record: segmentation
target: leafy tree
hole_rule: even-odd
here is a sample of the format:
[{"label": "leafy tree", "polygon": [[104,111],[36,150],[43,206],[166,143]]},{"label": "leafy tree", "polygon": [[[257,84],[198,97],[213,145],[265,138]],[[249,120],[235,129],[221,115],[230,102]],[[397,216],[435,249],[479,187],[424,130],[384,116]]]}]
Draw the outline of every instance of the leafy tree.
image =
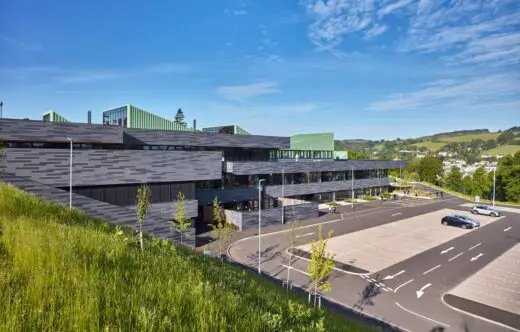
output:
[{"label": "leafy tree", "polygon": [[176,113],[174,122],[182,125],[186,126],[185,117],[183,112],[181,108],[179,108]]},{"label": "leafy tree", "polygon": [[461,193],[462,193],[465,195],[474,195],[474,186],[472,178],[469,176],[465,176],[462,180],[462,189]]},{"label": "leafy tree", "polygon": [[509,174],[509,178],[505,187],[506,197],[508,201],[516,202],[520,202],[520,165],[514,165]]},{"label": "leafy tree", "polygon": [[418,174],[421,181],[426,181],[431,183],[435,183],[438,177],[443,176],[443,167],[441,159],[437,157],[426,157],[422,158],[419,165]]},{"label": "leafy tree", "polygon": [[482,167],[477,168],[473,174],[472,179],[474,187],[474,191],[473,194],[476,195],[483,197],[490,191],[490,187],[488,177],[484,168],[484,167],[480,166]]},{"label": "leafy tree", "polygon": [[462,173],[461,173],[459,168],[457,167],[453,167],[449,173],[447,175],[444,181],[447,188],[448,188],[455,191],[460,192],[463,190],[463,184]]},{"label": "leafy tree", "polygon": [[511,143],[514,139],[514,135],[512,132],[506,131],[497,137],[497,143],[503,145]]},{"label": "leafy tree", "polygon": [[331,237],[332,237],[333,231],[329,231],[326,239],[323,239],[322,228],[323,228],[321,224],[319,226],[319,237],[318,241],[311,241],[311,258],[308,267],[308,271],[312,280],[312,282],[309,288],[309,294],[312,290],[314,294],[314,305],[316,305],[316,297],[318,293],[332,290],[332,286],[328,278],[335,266],[333,260],[336,255],[326,251],[327,244]]},{"label": "leafy tree", "polygon": [[486,141],[485,142],[483,146],[483,148],[487,150],[492,149],[494,149],[496,146],[497,145],[495,140],[494,139],[490,139]]},{"label": "leafy tree", "polygon": [[286,238],[288,243],[289,249],[288,251],[289,255],[289,259],[287,271],[287,287],[289,290],[290,286],[290,271],[292,267],[292,258],[293,254],[292,251],[294,247],[298,234],[298,228],[300,227],[300,223],[296,221],[295,221],[290,224],[290,228],[286,231]]},{"label": "leafy tree", "polygon": [[176,202],[174,203],[176,211],[174,218],[175,222],[173,226],[180,234],[181,238],[181,244],[183,244],[183,237],[188,235],[188,230],[191,225],[190,218],[186,216],[185,209],[185,205],[186,201],[185,197],[183,193],[179,191],[178,193]]},{"label": "leafy tree", "polygon": [[151,194],[151,190],[149,186],[145,184],[143,184],[138,187],[136,201],[137,199],[137,213],[139,225],[139,241],[142,252],[144,250],[143,245],[143,239],[142,226],[145,220],[147,213],[147,211],[151,204],[150,200]]},{"label": "leafy tree", "polygon": [[219,201],[217,196],[215,196],[213,202],[213,210],[214,224],[211,224],[212,230],[213,240],[218,241],[219,251],[219,258],[222,259],[222,251],[223,247],[227,244],[230,238],[231,232],[230,227],[226,225],[226,222],[221,209]]}]

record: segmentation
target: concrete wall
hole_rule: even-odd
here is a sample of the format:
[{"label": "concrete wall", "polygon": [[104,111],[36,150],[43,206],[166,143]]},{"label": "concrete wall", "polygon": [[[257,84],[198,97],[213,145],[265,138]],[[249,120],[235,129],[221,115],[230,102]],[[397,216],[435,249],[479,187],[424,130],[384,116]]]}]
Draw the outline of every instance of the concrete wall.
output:
[{"label": "concrete wall", "polygon": [[[330,192],[352,190],[352,181],[333,181],[329,182],[314,183],[302,184],[286,184],[284,187],[284,196],[291,196]],[[354,180],[354,189],[389,186],[391,180],[387,178],[376,178],[374,179],[368,179]],[[267,186],[265,190],[266,194],[272,197],[281,197],[282,188],[281,184],[276,186]]]},{"label": "concrete wall", "polygon": [[[79,195],[73,193],[73,207],[93,217],[97,217],[105,219],[111,223],[138,229],[137,214],[132,208],[122,207],[116,206]],[[65,191],[55,188],[11,174],[0,172],[0,180],[13,185],[27,192],[43,198],[48,199],[60,205],[69,207],[69,193]],[[168,221],[149,212],[143,226],[143,232],[169,240],[173,242],[180,243],[180,234],[172,229]],[[191,246],[195,246],[195,229],[191,226],[188,237],[182,242],[186,245]]]},{"label": "concrete wall", "polygon": [[68,142],[66,138],[72,138],[75,143],[98,143],[123,144],[123,127],[111,127],[93,124],[90,127],[88,124],[68,123],[48,122],[28,120],[0,119],[0,138],[5,141],[45,142]]},{"label": "concrete wall", "polygon": [[[307,203],[284,207],[284,216],[285,222],[290,222],[296,220],[301,220],[319,217],[319,210],[318,203],[312,203]],[[237,226],[241,231],[258,227],[258,210],[254,211],[242,211],[226,210],[225,213],[227,221]],[[261,218],[262,226],[265,226],[277,224],[281,224],[282,214],[282,207],[277,208],[263,209],[261,212]]]},{"label": "concrete wall", "polygon": [[374,160],[322,160],[318,161],[308,160],[301,160],[297,161],[250,162],[225,162],[225,172],[240,175],[269,174],[278,173],[282,173],[282,169],[286,173],[294,173],[338,171],[348,171],[352,169],[357,170],[386,169],[395,169],[401,167],[406,167],[406,161]]},{"label": "concrete wall", "polygon": [[[107,185],[132,183],[173,182],[221,179],[221,152],[199,151],[154,151],[132,150],[73,150],[73,185]],[[31,149],[13,148],[7,150],[5,163],[6,167],[5,172],[28,178],[32,180],[57,187],[69,186],[69,172],[70,152],[66,149]]]}]

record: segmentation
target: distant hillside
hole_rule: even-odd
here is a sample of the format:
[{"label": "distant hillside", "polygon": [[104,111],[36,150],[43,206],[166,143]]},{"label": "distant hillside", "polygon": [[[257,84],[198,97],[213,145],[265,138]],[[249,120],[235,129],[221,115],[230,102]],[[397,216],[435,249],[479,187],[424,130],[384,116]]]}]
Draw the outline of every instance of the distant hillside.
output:
[{"label": "distant hillside", "polygon": [[492,132],[487,129],[461,130],[458,131],[446,132],[416,138],[389,140],[379,140],[375,141],[360,139],[335,140],[335,150],[347,150],[355,153],[355,155],[364,158],[392,159],[396,157],[403,158],[413,158],[415,154],[413,151],[427,153],[428,151],[435,152],[442,151],[451,152],[455,152],[460,156],[470,161],[480,158],[480,155],[489,152],[493,155],[498,154],[508,154],[520,150],[520,126],[514,126],[514,127],[496,132]]}]

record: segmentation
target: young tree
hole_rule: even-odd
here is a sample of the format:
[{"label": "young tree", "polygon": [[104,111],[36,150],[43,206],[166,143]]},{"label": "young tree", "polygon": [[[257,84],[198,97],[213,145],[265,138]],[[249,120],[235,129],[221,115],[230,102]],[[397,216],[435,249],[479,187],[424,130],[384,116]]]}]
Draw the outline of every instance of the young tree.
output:
[{"label": "young tree", "polygon": [[181,108],[179,108],[176,113],[174,122],[182,125],[186,125],[186,122],[184,122],[185,119],[184,114]]},{"label": "young tree", "polygon": [[473,196],[475,191],[474,190],[473,180],[472,180],[471,176],[465,176],[462,180],[462,189],[461,193],[462,193],[465,195]]},{"label": "young tree", "polygon": [[[286,236],[289,248],[288,253],[289,251],[289,259],[287,271],[287,287],[289,290],[290,286],[290,271],[292,267],[292,258],[293,254],[292,251],[298,235],[298,228],[300,227],[300,223],[296,221],[295,221],[290,224],[290,228],[286,231]],[[294,204],[293,207],[294,209]]]},{"label": "young tree", "polygon": [[219,259],[222,259],[222,249],[228,242],[231,234],[231,230],[226,224],[217,196],[215,196],[213,202],[213,212],[215,224],[211,224],[212,230],[213,240],[218,241],[219,251]]},{"label": "young tree", "polygon": [[174,203],[176,211],[174,218],[173,226],[175,230],[179,231],[181,238],[181,244],[183,244],[183,239],[186,234],[187,237],[189,227],[191,226],[190,218],[186,216],[185,209],[185,204],[186,200],[184,194],[179,191],[178,193],[176,202]]},{"label": "young tree", "polygon": [[481,167],[477,168],[473,174],[472,181],[473,181],[474,189],[474,194],[483,197],[484,194],[488,193],[490,189],[489,182],[485,169],[481,166]]},{"label": "young tree", "polygon": [[139,225],[139,241],[142,252],[143,250],[143,239],[142,226],[145,220],[147,213],[147,211],[151,204],[150,200],[151,194],[151,190],[149,186],[145,184],[143,184],[138,187],[136,201],[137,199],[137,213]]},{"label": "young tree", "polygon": [[319,292],[331,291],[332,287],[328,278],[332,271],[335,265],[333,261],[335,254],[326,251],[327,244],[331,237],[332,237],[333,231],[329,231],[326,239],[323,239],[322,226],[320,223],[319,228],[319,237],[318,241],[311,241],[311,258],[308,267],[308,271],[311,277],[312,281],[308,291],[313,291],[314,295],[314,305],[316,305],[316,297]]}]

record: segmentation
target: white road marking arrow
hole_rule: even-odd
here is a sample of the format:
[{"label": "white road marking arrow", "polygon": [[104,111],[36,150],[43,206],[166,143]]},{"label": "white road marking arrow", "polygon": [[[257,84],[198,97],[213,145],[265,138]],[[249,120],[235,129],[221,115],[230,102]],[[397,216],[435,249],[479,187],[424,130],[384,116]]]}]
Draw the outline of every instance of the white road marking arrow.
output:
[{"label": "white road marking arrow", "polygon": [[393,275],[390,275],[384,278],[383,279],[383,280],[387,280],[395,278],[395,277],[400,275],[404,273],[405,271],[406,270],[401,270],[401,271]]},{"label": "white road marking arrow", "polygon": [[509,227],[505,229],[504,228],[504,232],[510,231],[509,230],[513,227]]},{"label": "white road marking arrow", "polygon": [[454,247],[451,247],[445,250],[441,251],[441,254],[444,254],[454,249]]},{"label": "white road marking arrow", "polygon": [[424,293],[424,290],[432,285],[429,283],[424,286],[418,291],[416,291],[417,296],[418,300]]},{"label": "white road marking arrow", "polygon": [[476,256],[471,258],[470,261],[474,261],[478,259],[479,257],[483,256],[483,253],[480,253]]}]

